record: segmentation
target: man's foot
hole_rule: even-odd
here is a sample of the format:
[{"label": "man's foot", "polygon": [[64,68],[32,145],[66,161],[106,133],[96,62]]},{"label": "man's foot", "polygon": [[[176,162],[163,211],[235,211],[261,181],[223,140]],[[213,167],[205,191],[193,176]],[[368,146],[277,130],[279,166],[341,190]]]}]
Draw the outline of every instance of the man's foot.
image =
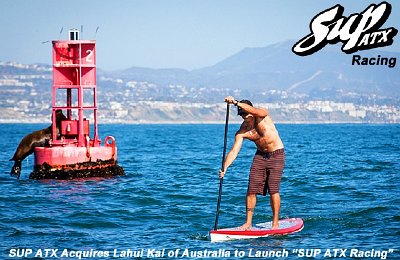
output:
[{"label": "man's foot", "polygon": [[241,230],[251,230],[252,229],[252,225],[247,223],[244,224],[238,228]]},{"label": "man's foot", "polygon": [[279,229],[279,222],[272,222],[272,229]]}]

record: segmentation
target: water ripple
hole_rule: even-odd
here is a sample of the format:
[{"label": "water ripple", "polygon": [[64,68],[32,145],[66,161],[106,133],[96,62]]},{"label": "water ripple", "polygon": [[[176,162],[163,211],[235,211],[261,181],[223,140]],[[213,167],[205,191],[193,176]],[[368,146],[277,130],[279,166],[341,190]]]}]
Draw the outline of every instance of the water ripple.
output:
[{"label": "water ripple", "polygon": [[[96,178],[87,180],[59,181],[52,180],[36,181],[27,179],[33,160],[31,156],[24,164],[21,181],[8,177],[12,163],[7,161],[24,133],[42,128],[37,125],[2,125],[7,145],[1,152],[0,166],[4,173],[0,178],[3,191],[0,195],[0,227],[1,251],[6,252],[12,247],[26,247],[40,248],[44,245],[50,248],[92,249],[156,248],[225,249],[229,250],[268,249],[355,247],[380,249],[399,248],[397,243],[400,223],[400,198],[398,174],[400,170],[400,126],[338,125],[279,125],[278,129],[285,144],[287,162],[281,185],[281,217],[302,217],[305,223],[304,231],[288,236],[272,237],[219,244],[210,243],[208,232],[213,228],[219,187],[218,171],[221,164],[224,125],[102,125],[100,136],[111,134],[117,139],[119,161],[128,176],[109,179]],[[255,147],[249,142],[245,142],[241,152],[224,179],[219,227],[237,226],[243,223],[245,212],[245,201],[248,173]],[[254,218],[255,222],[271,221],[271,212],[268,198],[259,197]],[[233,137],[238,125],[230,125],[228,147],[233,144]]]}]

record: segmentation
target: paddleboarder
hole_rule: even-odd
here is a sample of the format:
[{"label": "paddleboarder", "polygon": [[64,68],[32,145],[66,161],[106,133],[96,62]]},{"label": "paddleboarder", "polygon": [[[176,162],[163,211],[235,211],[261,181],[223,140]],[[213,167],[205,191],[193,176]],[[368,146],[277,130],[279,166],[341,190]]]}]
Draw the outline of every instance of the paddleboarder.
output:
[{"label": "paddleboarder", "polygon": [[251,229],[254,210],[256,206],[257,194],[266,196],[267,192],[270,194],[270,203],[273,215],[272,228],[275,229],[279,227],[280,196],[279,191],[280,183],[285,163],[285,155],[284,146],[277,130],[270,116],[268,111],[262,108],[255,108],[249,100],[236,101],[231,95],[223,99],[226,103],[235,105],[238,109],[238,115],[243,118],[243,122],[235,135],[234,143],[224,162],[223,167],[220,171],[220,178],[223,178],[228,168],[236,158],[241,148],[244,138],[252,141],[256,144],[257,150],[254,156],[249,176],[248,188],[246,198],[246,222],[240,227],[245,230]]}]

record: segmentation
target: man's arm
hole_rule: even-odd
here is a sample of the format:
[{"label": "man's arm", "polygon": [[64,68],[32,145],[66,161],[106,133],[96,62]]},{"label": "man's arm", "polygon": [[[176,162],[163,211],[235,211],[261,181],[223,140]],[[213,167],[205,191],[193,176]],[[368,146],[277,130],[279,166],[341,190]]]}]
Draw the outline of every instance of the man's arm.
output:
[{"label": "man's arm", "polygon": [[268,116],[269,114],[269,112],[265,109],[260,108],[256,108],[244,103],[241,103],[236,100],[231,96],[229,96],[225,98],[225,102],[235,105],[239,107],[244,110],[244,111],[257,117],[264,118]]},{"label": "man's arm", "polygon": [[223,170],[220,170],[220,178],[223,178],[229,166],[233,163],[237,156],[242,146],[243,140],[243,134],[242,134],[238,132],[235,136],[235,140],[233,145],[230,151],[226,157],[224,163]]},{"label": "man's arm", "polygon": [[243,110],[249,114],[251,114],[255,116],[260,118],[264,118],[268,116],[269,114],[270,113],[266,110],[261,108],[256,108],[244,103],[237,102],[236,106],[240,107]]}]

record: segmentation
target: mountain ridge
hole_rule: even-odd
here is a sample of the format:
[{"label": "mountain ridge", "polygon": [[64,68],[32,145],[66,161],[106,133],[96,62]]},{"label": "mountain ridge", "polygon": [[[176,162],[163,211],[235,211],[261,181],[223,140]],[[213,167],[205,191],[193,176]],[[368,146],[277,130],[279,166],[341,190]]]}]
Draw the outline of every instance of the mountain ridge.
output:
[{"label": "mountain ridge", "polygon": [[[123,93],[132,92],[137,100],[146,100],[176,102],[218,102],[225,95],[234,95],[260,102],[284,102],[315,100],[327,100],[343,102],[374,102],[378,98],[380,103],[395,104],[399,103],[400,95],[400,74],[399,65],[392,68],[380,65],[360,66],[351,65],[352,55],[344,54],[340,49],[340,45],[329,45],[313,55],[302,57],[295,55],[291,50],[294,41],[285,41],[263,47],[245,48],[213,65],[199,69],[189,70],[174,68],[155,69],[142,67],[133,67],[116,71],[107,71],[97,68],[97,83],[104,92],[111,92],[122,99]],[[0,75],[3,79],[1,85],[9,84],[10,80],[16,80],[21,82],[15,84],[29,84],[35,87],[35,91],[47,93],[51,88],[52,66],[40,64],[27,65],[14,62],[0,62]],[[375,50],[356,52],[364,57],[398,57],[400,53]]]},{"label": "mountain ridge", "polygon": [[[397,76],[400,72],[398,64],[393,68],[383,65],[352,65],[353,55],[344,54],[340,49],[340,45],[329,45],[313,55],[302,57],[295,55],[291,50],[294,41],[286,41],[261,47],[245,48],[213,65],[191,71],[182,69],[147,69],[145,74],[143,68],[129,68],[119,75],[125,78],[135,76],[143,80],[148,80],[160,84],[180,84],[195,87],[212,87],[248,90],[268,90],[275,89],[284,91],[293,90],[292,86],[300,82],[304,82],[318,72],[320,73],[310,81],[310,85],[305,88],[297,88],[296,90],[304,94],[309,94],[313,91],[328,89],[334,91],[353,91],[371,94],[399,97],[400,80]],[[359,51],[354,54],[363,57],[379,57],[383,58],[392,57],[398,58],[400,53],[377,50]]]}]

